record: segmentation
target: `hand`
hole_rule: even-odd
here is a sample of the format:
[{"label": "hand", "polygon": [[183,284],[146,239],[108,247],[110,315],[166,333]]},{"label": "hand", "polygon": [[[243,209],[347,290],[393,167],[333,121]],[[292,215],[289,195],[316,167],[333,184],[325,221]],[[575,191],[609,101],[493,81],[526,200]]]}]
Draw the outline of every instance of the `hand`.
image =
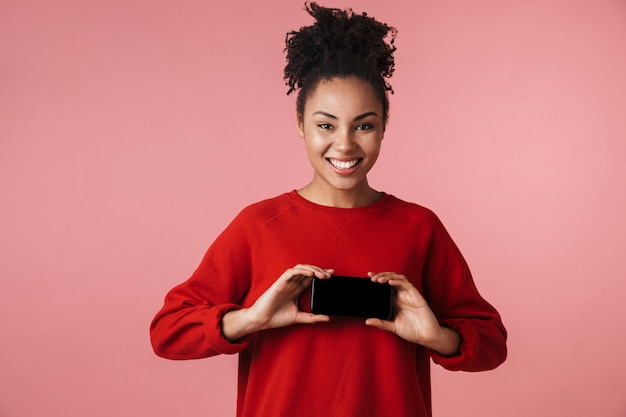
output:
[{"label": "hand", "polygon": [[297,300],[305,289],[310,286],[314,276],[324,279],[330,277],[333,271],[315,266],[299,264],[285,271],[266,292],[261,295],[249,310],[262,329],[282,327],[298,323],[312,323],[329,320],[328,316],[302,312],[299,308]]},{"label": "hand", "polygon": [[333,269],[324,269],[313,265],[299,264],[287,270],[260,296],[252,306],[246,309],[234,310],[225,314],[222,319],[222,331],[225,337],[230,340],[235,340],[254,332],[266,329],[283,327],[298,323],[305,324],[330,321],[327,315],[319,315],[304,312],[299,309],[297,300],[305,289],[310,286],[314,276],[323,279],[331,278]]},{"label": "hand", "polygon": [[383,272],[381,273],[368,273],[369,277],[375,282],[390,284],[396,290],[394,300],[395,314],[393,320],[383,320],[372,318],[366,320],[367,325],[389,331],[410,342],[419,344],[445,355],[453,355],[458,353],[461,339],[457,332],[447,327],[442,327],[426,301],[417,289],[405,276],[391,272]]}]

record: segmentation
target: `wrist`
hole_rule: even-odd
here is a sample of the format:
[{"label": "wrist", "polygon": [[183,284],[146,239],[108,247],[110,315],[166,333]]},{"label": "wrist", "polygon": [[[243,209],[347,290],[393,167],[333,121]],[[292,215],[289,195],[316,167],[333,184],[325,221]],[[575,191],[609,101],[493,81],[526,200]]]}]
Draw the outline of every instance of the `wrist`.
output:
[{"label": "wrist", "polygon": [[451,328],[443,326],[440,326],[437,337],[424,346],[444,356],[452,356],[456,355],[460,352],[461,338],[459,333]]},{"label": "wrist", "polygon": [[249,308],[240,308],[242,309],[232,310],[223,315],[221,321],[221,327],[222,335],[229,341],[233,342],[259,330],[259,324],[254,319]]}]

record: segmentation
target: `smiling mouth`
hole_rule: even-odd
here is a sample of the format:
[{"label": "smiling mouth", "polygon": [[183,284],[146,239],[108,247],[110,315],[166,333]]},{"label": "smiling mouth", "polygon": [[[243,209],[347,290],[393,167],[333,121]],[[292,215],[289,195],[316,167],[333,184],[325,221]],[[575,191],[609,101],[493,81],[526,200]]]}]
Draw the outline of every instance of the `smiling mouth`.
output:
[{"label": "smiling mouth", "polygon": [[326,158],[329,163],[334,167],[338,169],[349,169],[354,167],[362,161],[362,158],[352,159],[354,160],[342,161],[338,160],[329,158]]}]

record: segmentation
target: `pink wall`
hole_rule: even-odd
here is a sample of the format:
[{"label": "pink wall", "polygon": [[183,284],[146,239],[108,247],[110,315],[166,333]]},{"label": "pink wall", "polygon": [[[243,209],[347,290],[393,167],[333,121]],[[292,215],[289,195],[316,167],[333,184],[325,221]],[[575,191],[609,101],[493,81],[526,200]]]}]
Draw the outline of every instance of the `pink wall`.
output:
[{"label": "pink wall", "polygon": [[[214,237],[245,204],[304,185],[311,173],[294,126],[293,97],[286,97],[282,77],[284,32],[310,22],[298,1],[180,1],[1,0],[0,5],[0,407],[1,417],[216,416],[234,415],[235,357],[173,363],[153,356],[146,328],[168,289],[189,275]],[[626,231],[626,3],[622,0],[478,0],[381,2],[359,0],[354,6],[400,28],[390,123],[380,160],[371,177],[373,186],[431,207],[441,216],[469,260],[482,293],[500,309],[510,332],[510,358],[500,369],[479,375],[433,371],[435,416],[586,416],[621,417],[626,413],[625,355]],[[322,2],[344,8],[346,1]]]}]

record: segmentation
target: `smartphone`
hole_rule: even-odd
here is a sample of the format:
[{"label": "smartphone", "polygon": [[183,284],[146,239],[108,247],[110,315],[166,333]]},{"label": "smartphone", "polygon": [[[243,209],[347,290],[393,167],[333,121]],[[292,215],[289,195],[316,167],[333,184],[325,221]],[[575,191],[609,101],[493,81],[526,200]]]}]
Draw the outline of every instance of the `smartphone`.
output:
[{"label": "smartphone", "polygon": [[333,276],[327,279],[312,278],[311,311],[315,314],[346,316],[369,318],[390,319],[392,315],[392,303],[393,289],[389,284],[372,282],[370,278],[341,276]]}]

